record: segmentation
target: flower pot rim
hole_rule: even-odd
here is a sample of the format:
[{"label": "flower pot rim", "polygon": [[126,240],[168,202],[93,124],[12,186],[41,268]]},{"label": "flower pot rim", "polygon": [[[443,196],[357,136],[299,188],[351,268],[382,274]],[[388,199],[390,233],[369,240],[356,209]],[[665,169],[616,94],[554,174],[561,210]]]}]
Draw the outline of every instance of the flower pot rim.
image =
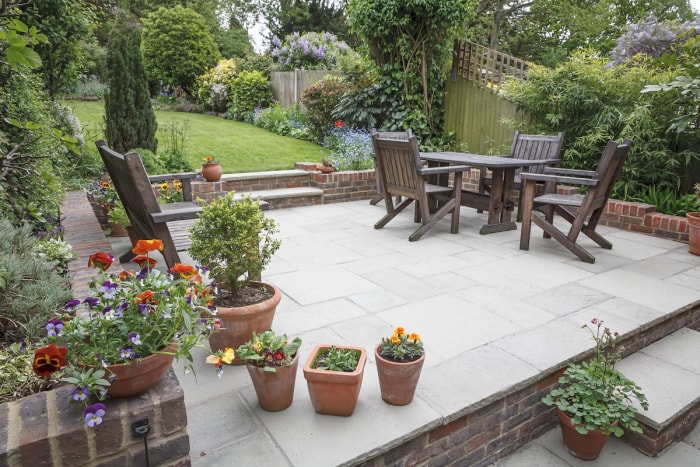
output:
[{"label": "flower pot rim", "polygon": [[380,359],[385,362],[397,365],[411,365],[421,361],[425,359],[425,351],[418,359],[407,362],[399,362],[392,360],[386,358],[380,355],[379,350],[381,348],[381,344],[379,344],[374,348],[375,358]]},{"label": "flower pot rim", "polygon": [[[292,358],[292,359],[288,365],[284,365],[280,367],[274,367],[277,368],[287,368],[293,366],[294,366],[296,360],[298,363],[299,357],[299,352],[296,352]],[[252,361],[246,360],[245,361],[246,366],[251,366],[249,367],[257,368],[264,371],[267,366],[256,366]],[[277,373],[275,372],[268,372],[271,373]]]},{"label": "flower pot rim", "polygon": [[362,347],[347,345],[334,345],[338,349],[345,349],[356,350],[360,352],[360,356],[355,371],[351,372],[345,372],[330,370],[323,370],[312,368],[312,364],[315,362],[317,355],[321,350],[330,348],[335,344],[317,344],[312,350],[305,363],[303,369],[305,377],[309,374],[328,375],[336,375],[339,377],[354,377],[362,374],[366,363],[367,351]]}]

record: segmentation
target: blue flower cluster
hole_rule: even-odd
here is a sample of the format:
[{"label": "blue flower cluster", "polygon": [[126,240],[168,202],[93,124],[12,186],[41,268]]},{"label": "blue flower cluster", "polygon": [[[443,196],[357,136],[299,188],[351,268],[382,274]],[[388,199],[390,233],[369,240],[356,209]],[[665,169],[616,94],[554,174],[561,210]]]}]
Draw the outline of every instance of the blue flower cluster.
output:
[{"label": "blue flower cluster", "polygon": [[374,167],[373,151],[370,132],[366,129],[358,129],[336,125],[325,138],[323,146],[329,149],[330,153],[328,158],[334,168],[339,171],[350,170],[363,170],[370,169]]}]

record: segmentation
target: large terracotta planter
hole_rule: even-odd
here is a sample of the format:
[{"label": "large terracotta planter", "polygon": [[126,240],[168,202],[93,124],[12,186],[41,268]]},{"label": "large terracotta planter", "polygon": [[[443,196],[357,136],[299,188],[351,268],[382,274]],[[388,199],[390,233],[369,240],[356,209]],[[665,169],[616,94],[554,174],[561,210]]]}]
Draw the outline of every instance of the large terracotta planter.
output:
[{"label": "large terracotta planter", "polygon": [[[260,303],[243,307],[225,307],[217,306],[217,317],[220,321],[220,330],[209,336],[209,343],[213,351],[224,350],[226,347],[236,349],[251,339],[253,332],[258,334],[271,329],[276,308],[281,299],[281,292],[274,285],[250,280],[250,285],[256,285],[265,287],[273,293],[272,298]],[[235,358],[232,364],[238,365],[245,364],[244,360]]]},{"label": "large terracotta planter", "polygon": [[316,345],[305,363],[303,370],[312,404],[316,412],[321,414],[343,416],[350,416],[354,412],[361,387],[366,359],[366,349],[358,347],[335,346],[339,349],[351,349],[360,352],[360,356],[355,372],[344,372],[314,369],[319,354],[330,348],[330,345]]},{"label": "large terracotta planter", "polygon": [[686,215],[688,223],[689,240],[688,245],[688,250],[691,254],[700,255],[700,212],[688,212]]},{"label": "large terracotta planter", "polygon": [[570,417],[557,407],[557,414],[559,418],[565,448],[572,456],[585,460],[593,460],[598,457],[607,442],[609,435],[605,435],[598,430],[590,431],[586,434],[582,434],[577,431]]},{"label": "large terracotta planter", "polygon": [[379,353],[381,345],[378,345],[375,349],[375,356],[382,399],[388,404],[401,406],[409,404],[413,399],[425,359],[425,354],[415,361],[404,363],[394,362],[381,357]]},{"label": "large terracotta planter", "polygon": [[108,370],[106,376],[110,376],[110,370],[115,378],[107,389],[108,396],[112,398],[122,398],[135,396],[146,392],[155,387],[172,365],[174,359],[174,355],[164,354],[152,354],[144,358],[139,362],[133,362],[127,365],[123,364],[114,364],[107,367]]},{"label": "large terracotta planter", "polygon": [[299,358],[298,352],[293,359],[291,365],[277,368],[275,372],[265,371],[264,367],[258,367],[249,363],[245,365],[250,376],[257,396],[260,407],[266,411],[275,412],[284,410],[292,404]]},{"label": "large terracotta planter", "polygon": [[222,175],[222,169],[221,165],[217,162],[213,162],[211,163],[203,164],[202,169],[202,174],[206,181],[211,182],[215,182],[220,180]]}]

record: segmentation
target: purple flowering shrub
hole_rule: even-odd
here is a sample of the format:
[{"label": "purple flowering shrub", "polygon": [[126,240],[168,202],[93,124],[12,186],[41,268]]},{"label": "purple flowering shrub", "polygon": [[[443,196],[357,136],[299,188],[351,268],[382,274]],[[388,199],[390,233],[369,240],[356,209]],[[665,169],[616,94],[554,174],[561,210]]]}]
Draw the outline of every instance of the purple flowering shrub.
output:
[{"label": "purple flowering shrub", "polygon": [[352,50],[344,41],[339,41],[335,35],[327,32],[309,32],[302,34],[296,32],[287,36],[282,40],[275,36],[272,40],[272,49],[271,54],[274,66],[281,71],[291,71],[296,69],[315,70],[331,70],[339,68],[341,55],[355,55]]},{"label": "purple flowering shrub", "polygon": [[671,22],[659,22],[652,16],[645,20],[636,24],[629,25],[626,33],[618,38],[616,47],[611,52],[611,65],[619,65],[639,54],[645,55],[651,58],[658,58],[664,54],[672,51],[674,47],[695,36],[700,32],[700,18],[680,24]]}]

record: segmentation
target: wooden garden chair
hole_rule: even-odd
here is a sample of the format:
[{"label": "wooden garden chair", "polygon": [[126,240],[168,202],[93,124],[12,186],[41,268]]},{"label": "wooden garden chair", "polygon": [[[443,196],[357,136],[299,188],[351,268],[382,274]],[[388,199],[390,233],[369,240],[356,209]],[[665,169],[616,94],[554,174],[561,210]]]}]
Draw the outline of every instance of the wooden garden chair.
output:
[{"label": "wooden garden chair", "polygon": [[[525,134],[516,131],[514,137],[512,147],[509,156],[515,159],[530,160],[544,160],[548,159],[557,160],[559,159],[564,140],[564,133],[561,132],[554,136]],[[520,176],[521,169],[517,169],[514,181],[514,187],[519,193],[517,221],[521,221],[522,217],[523,188]],[[486,168],[482,168],[480,174],[478,191],[481,193],[490,192],[492,180],[488,174]],[[543,173],[545,166],[533,166],[529,168],[529,173]]]},{"label": "wooden garden chair", "polygon": [[[417,241],[444,216],[451,212],[451,233],[458,234],[462,179],[462,173],[469,168],[465,166],[450,166],[430,168],[422,168],[418,144],[416,136],[411,136],[405,141],[380,137],[375,131],[372,136],[380,176],[382,181],[387,214],[374,225],[379,230],[414,201],[416,202],[415,221],[423,224],[409,236],[409,241]],[[425,177],[432,175],[447,174],[454,173],[453,187],[435,185],[426,182]],[[398,196],[405,198],[395,206],[393,198]],[[435,206],[435,212],[431,212],[430,206]],[[439,196],[440,202],[439,208],[436,201]]]},{"label": "wooden garden chair", "polygon": [[[378,132],[373,129],[371,133],[379,135],[380,138],[387,139],[391,139],[407,141],[413,135],[411,130],[391,132]],[[376,148],[373,157],[375,165],[376,178],[377,194],[370,199],[370,204],[375,205],[380,201],[384,199],[384,191],[377,163],[376,154]],[[397,204],[401,200],[397,199]]]},{"label": "wooden garden chair", "polygon": [[[149,178],[138,153],[121,154],[108,147],[105,141],[101,140],[96,143],[99,152],[138,239],[161,239],[164,247],[162,254],[169,268],[180,261],[178,251],[185,251],[189,246],[189,238],[182,227],[177,247],[167,222],[196,219],[201,209],[197,204],[191,201],[191,179],[197,175],[193,173],[171,174]],[[183,202],[159,204],[155,195],[151,182],[176,178],[183,182]],[[120,258],[120,262],[129,262],[135,256],[130,250]]]},{"label": "wooden garden chair", "polygon": [[[521,250],[529,250],[531,221],[543,229],[545,238],[552,237],[582,260],[589,263],[595,263],[595,257],[578,244],[577,240],[580,233],[585,234],[602,248],[611,249],[613,245],[597,232],[596,228],[624,163],[628,156],[632,144],[631,140],[625,140],[622,145],[610,140],[604,150],[596,170],[592,171],[549,167],[542,174],[530,173],[522,173],[521,177],[524,184],[523,211],[520,246]],[[587,187],[585,194],[557,194],[555,184],[570,184]],[[571,224],[567,233],[554,225],[554,212]],[[535,194],[536,182],[545,182],[545,193],[539,196]]]}]

